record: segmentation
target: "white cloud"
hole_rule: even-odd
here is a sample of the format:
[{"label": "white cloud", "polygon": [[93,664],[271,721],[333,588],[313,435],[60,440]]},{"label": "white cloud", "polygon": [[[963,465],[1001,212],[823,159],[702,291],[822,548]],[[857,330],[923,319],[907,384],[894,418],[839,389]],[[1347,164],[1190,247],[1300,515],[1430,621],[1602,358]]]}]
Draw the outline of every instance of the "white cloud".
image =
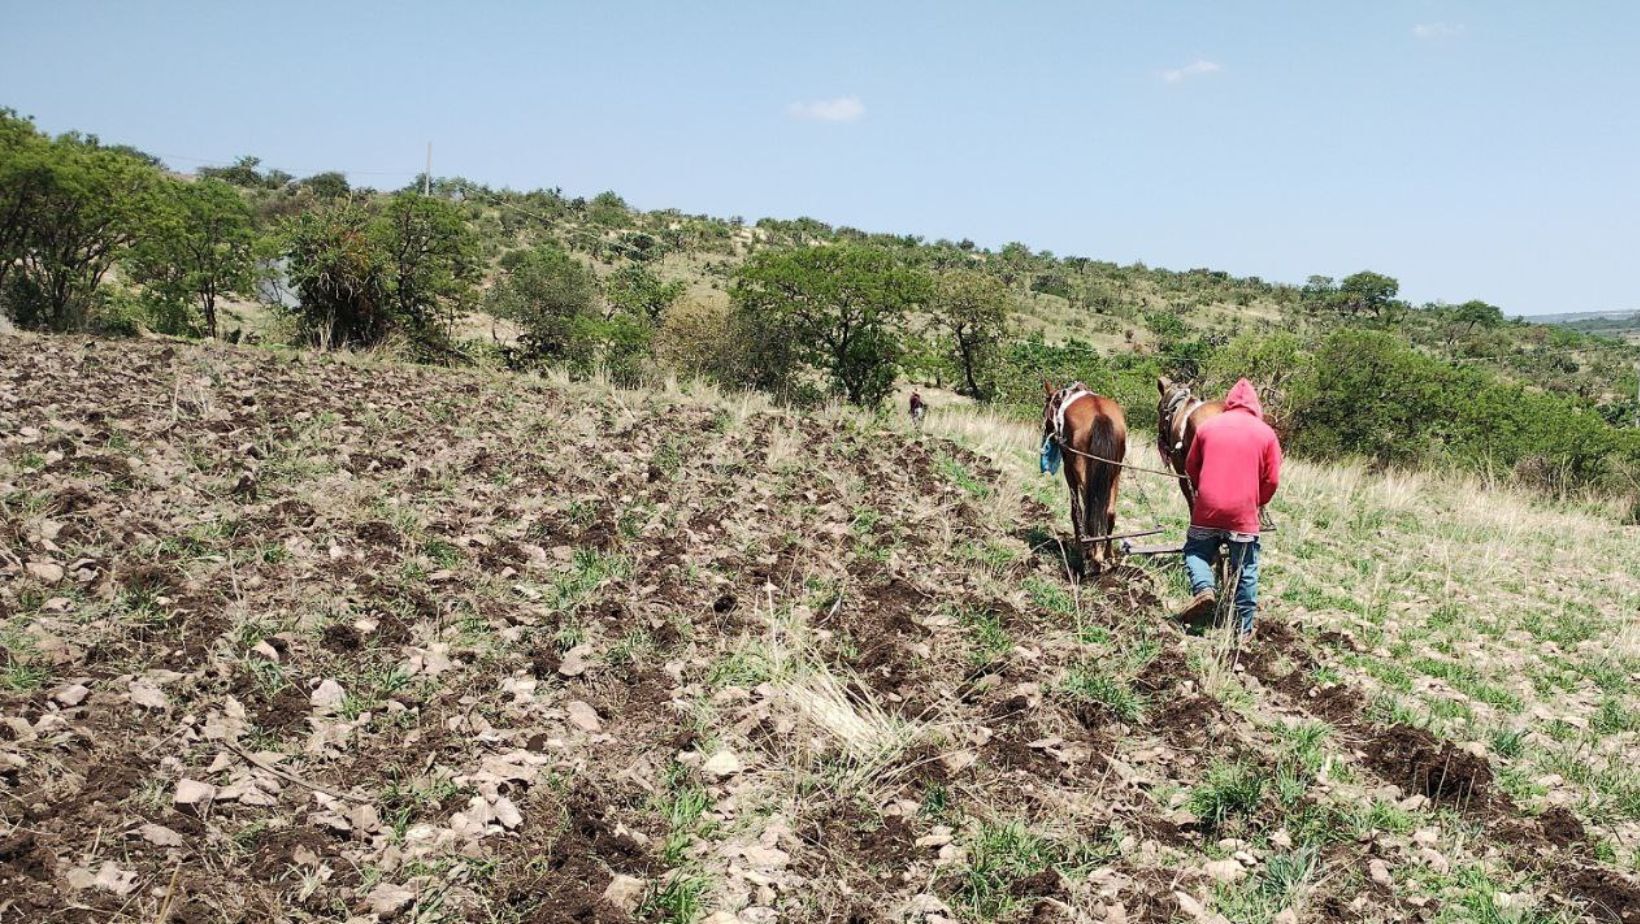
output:
[{"label": "white cloud", "polygon": [[1413,26],[1412,35],[1421,40],[1434,40],[1456,36],[1464,32],[1464,26],[1460,24],[1452,24],[1444,22],[1419,23]]},{"label": "white cloud", "polygon": [[1171,83],[1177,83],[1193,77],[1212,74],[1223,70],[1220,64],[1204,59],[1199,59],[1183,67],[1161,71],[1161,77],[1164,82]]},{"label": "white cloud", "polygon": [[788,114],[794,118],[828,122],[849,122],[857,120],[865,114],[865,106],[856,96],[846,96],[829,99],[790,103],[787,108]]}]

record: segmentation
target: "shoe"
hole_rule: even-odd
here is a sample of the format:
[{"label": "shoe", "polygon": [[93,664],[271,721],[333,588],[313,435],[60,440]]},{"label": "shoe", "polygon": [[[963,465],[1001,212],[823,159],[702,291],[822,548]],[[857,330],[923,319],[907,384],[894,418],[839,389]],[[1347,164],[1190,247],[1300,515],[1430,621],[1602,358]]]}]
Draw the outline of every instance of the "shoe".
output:
[{"label": "shoe", "polygon": [[1180,614],[1179,618],[1188,623],[1201,623],[1210,618],[1216,607],[1217,602],[1215,592],[1211,589],[1205,589],[1195,594],[1190,602]]}]

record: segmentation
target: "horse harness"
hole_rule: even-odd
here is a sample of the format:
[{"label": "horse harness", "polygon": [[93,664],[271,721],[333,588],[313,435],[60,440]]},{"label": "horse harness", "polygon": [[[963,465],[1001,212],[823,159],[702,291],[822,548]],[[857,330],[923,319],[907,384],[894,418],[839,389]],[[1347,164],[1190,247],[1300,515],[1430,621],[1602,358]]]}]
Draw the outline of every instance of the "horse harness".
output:
[{"label": "horse harness", "polygon": [[1191,415],[1207,402],[1203,399],[1194,399],[1188,388],[1179,388],[1170,396],[1167,408],[1164,412],[1169,421],[1169,430],[1165,437],[1159,434],[1159,440],[1168,439],[1174,441],[1164,450],[1168,461],[1176,467],[1181,465],[1176,455],[1183,449],[1184,429]]},{"label": "horse harness", "polygon": [[[1076,382],[1062,389],[1054,395],[1051,404],[1051,438],[1064,449],[1063,438],[1065,414],[1069,406],[1082,398],[1093,396],[1093,392],[1080,382]],[[1045,415],[1045,425],[1050,422]]]}]

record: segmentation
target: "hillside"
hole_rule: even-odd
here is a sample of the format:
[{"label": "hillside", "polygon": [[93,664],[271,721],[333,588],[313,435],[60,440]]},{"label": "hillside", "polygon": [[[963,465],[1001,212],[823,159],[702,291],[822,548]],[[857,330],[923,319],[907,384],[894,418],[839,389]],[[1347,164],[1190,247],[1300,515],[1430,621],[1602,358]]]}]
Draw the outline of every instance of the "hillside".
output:
[{"label": "hillside", "polygon": [[[1179,632],[1166,615],[1180,596],[1167,562],[1138,562],[1086,584],[1066,576],[1062,487],[1033,473],[1035,433],[987,412],[937,406],[925,435],[836,408],[805,415],[696,384],[624,391],[607,383],[160,341],[0,336],[0,703],[1,907],[26,921],[986,921],[1640,921],[1640,631],[1640,533],[1603,508],[1554,505],[1476,482],[1294,463],[1276,505],[1260,636],[1246,653]],[[1129,481],[1122,522],[1178,525],[1181,503],[1168,487]]]},{"label": "hillside", "polygon": [[32,122],[0,109],[0,198],[8,218],[0,238],[0,313],[18,330],[124,336],[150,334],[286,346],[377,350],[428,364],[606,376],[623,386],[658,385],[672,376],[762,392],[791,407],[813,407],[840,398],[873,409],[900,385],[950,388],[1025,420],[1037,413],[1041,380],[1083,381],[1132,409],[1152,404],[1159,376],[1187,381],[1202,394],[1220,393],[1243,376],[1255,382],[1296,457],[1495,475],[1554,496],[1622,498],[1640,521],[1640,347],[1600,334],[1514,321],[1486,302],[1414,305],[1400,297],[1396,278],[1367,268],[1339,278],[1315,275],[1299,286],[1202,268],[1175,270],[1059,255],[1014,241],[999,248],[834,226],[812,218],[747,220],[634,208],[613,191],[586,198],[553,189],[499,190],[460,177],[426,178],[393,192],[354,187],[338,172],[296,178],[250,157],[188,176],[169,171],[161,158],[85,134],[43,135]]},{"label": "hillside", "polygon": [[1581,332],[1600,336],[1625,339],[1632,342],[1640,340],[1640,311],[1614,311],[1610,312],[1590,312],[1559,315],[1529,317],[1524,320],[1534,323],[1564,327]]}]

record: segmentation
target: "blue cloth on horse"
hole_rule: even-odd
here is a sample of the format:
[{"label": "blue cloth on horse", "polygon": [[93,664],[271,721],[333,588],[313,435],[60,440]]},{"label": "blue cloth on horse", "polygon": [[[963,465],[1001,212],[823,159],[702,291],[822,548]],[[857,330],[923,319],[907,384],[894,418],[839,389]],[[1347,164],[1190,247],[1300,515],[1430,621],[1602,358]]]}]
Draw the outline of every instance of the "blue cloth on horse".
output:
[{"label": "blue cloth on horse", "polygon": [[1039,461],[1041,473],[1056,474],[1061,464],[1061,451],[1059,446],[1052,436],[1048,436],[1044,440]]}]

